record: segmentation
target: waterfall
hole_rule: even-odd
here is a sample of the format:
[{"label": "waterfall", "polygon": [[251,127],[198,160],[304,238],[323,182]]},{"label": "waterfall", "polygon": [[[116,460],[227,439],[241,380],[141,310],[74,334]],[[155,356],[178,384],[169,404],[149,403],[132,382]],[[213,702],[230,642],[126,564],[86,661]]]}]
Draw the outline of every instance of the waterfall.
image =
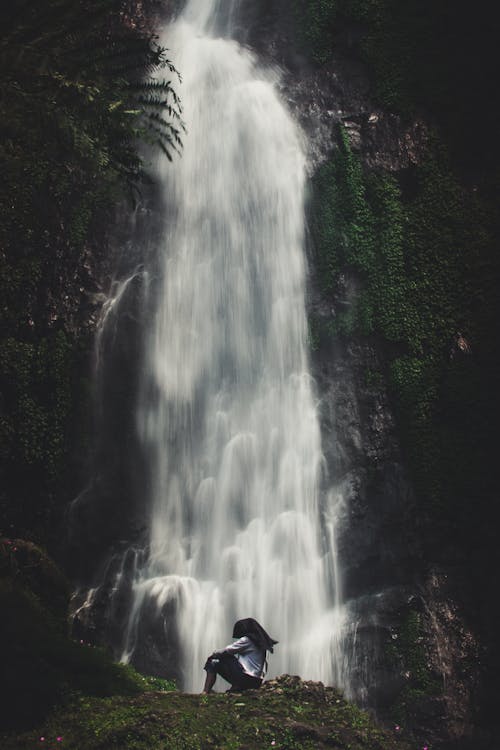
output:
[{"label": "waterfall", "polygon": [[147,552],[135,564],[132,601],[121,660],[133,662],[144,619],[152,619],[175,635],[184,690],[200,690],[206,655],[230,642],[233,622],[242,617],[256,617],[279,643],[270,661],[270,676],[286,672],[338,684],[342,671],[339,642],[342,615],[335,548],[335,496],[321,491],[323,461],[316,398],[309,370],[305,302],[304,205],[305,161],[304,138],[279,95],[279,71],[261,67],[252,53],[230,38],[235,3],[224,0],[191,0],[175,23],[166,29],[164,41],[183,76],[181,93],[187,130],[184,153],[173,165],[161,160],[157,168],[163,194],[164,224],[156,285],[152,284],[150,329],[145,334],[145,356],[137,415],[137,429],[148,461],[150,480],[143,493],[149,511]]}]

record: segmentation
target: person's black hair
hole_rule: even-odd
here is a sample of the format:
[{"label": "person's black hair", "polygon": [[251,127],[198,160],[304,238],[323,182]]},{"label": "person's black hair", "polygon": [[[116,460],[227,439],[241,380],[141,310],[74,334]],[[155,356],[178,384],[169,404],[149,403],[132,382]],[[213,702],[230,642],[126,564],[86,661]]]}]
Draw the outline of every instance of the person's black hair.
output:
[{"label": "person's black hair", "polygon": [[257,646],[273,653],[273,648],[278,642],[270,637],[261,625],[254,618],[246,618],[236,622],[233,629],[233,638],[241,638],[245,636],[249,637]]}]

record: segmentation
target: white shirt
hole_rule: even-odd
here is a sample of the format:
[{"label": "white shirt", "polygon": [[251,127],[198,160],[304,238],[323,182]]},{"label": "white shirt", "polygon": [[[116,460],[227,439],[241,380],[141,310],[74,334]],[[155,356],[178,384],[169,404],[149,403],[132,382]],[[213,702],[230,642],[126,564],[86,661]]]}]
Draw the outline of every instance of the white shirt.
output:
[{"label": "white shirt", "polygon": [[222,653],[228,653],[236,656],[246,674],[261,679],[264,677],[266,670],[266,654],[265,650],[259,647],[246,635],[225,647]]}]

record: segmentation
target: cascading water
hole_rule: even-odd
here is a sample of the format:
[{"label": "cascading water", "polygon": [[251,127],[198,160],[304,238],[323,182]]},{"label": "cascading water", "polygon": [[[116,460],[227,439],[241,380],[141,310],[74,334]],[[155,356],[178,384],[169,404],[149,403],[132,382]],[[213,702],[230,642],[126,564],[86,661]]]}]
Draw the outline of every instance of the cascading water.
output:
[{"label": "cascading water", "polygon": [[182,159],[158,167],[164,194],[165,220],[159,287],[155,293],[155,312],[147,338],[143,380],[137,418],[139,433],[150,465],[150,508],[148,553],[136,563],[132,605],[121,659],[133,661],[144,618],[166,621],[175,629],[184,690],[199,690],[205,656],[229,641],[234,620],[253,615],[280,643],[270,663],[270,674],[289,672],[328,683],[343,681],[338,639],[342,620],[336,559],[333,499],[320,504],[320,485],[323,463],[316,403],[308,365],[305,302],[304,209],[305,154],[301,134],[278,95],[279,73],[259,67],[251,52],[219,33],[229,34],[234,3],[222,0],[190,0],[180,18],[166,30],[166,39],[183,77],[182,96],[187,132]]}]

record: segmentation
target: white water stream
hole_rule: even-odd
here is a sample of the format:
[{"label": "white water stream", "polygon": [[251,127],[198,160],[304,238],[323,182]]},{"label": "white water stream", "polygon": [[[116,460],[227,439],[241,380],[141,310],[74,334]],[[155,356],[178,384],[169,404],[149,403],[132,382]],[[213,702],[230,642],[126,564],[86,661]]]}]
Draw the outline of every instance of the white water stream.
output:
[{"label": "white water stream", "polygon": [[319,488],[323,462],[316,402],[308,365],[305,302],[304,210],[305,159],[303,137],[279,96],[277,71],[260,68],[253,55],[233,40],[216,37],[222,27],[229,36],[234,5],[230,0],[190,0],[181,17],[165,31],[165,43],[183,76],[181,92],[187,129],[183,156],[173,164],[159,163],[166,218],[162,266],[162,285],[147,345],[147,358],[137,425],[151,464],[151,509],[149,559],[137,570],[123,661],[132,659],[140,618],[153,607],[161,619],[165,603],[177,623],[185,690],[201,690],[205,657],[231,640],[232,624],[238,618],[255,617],[280,643],[270,661],[270,675],[288,672],[330,683],[341,680],[339,640],[341,614],[333,515],[321,512]]}]

